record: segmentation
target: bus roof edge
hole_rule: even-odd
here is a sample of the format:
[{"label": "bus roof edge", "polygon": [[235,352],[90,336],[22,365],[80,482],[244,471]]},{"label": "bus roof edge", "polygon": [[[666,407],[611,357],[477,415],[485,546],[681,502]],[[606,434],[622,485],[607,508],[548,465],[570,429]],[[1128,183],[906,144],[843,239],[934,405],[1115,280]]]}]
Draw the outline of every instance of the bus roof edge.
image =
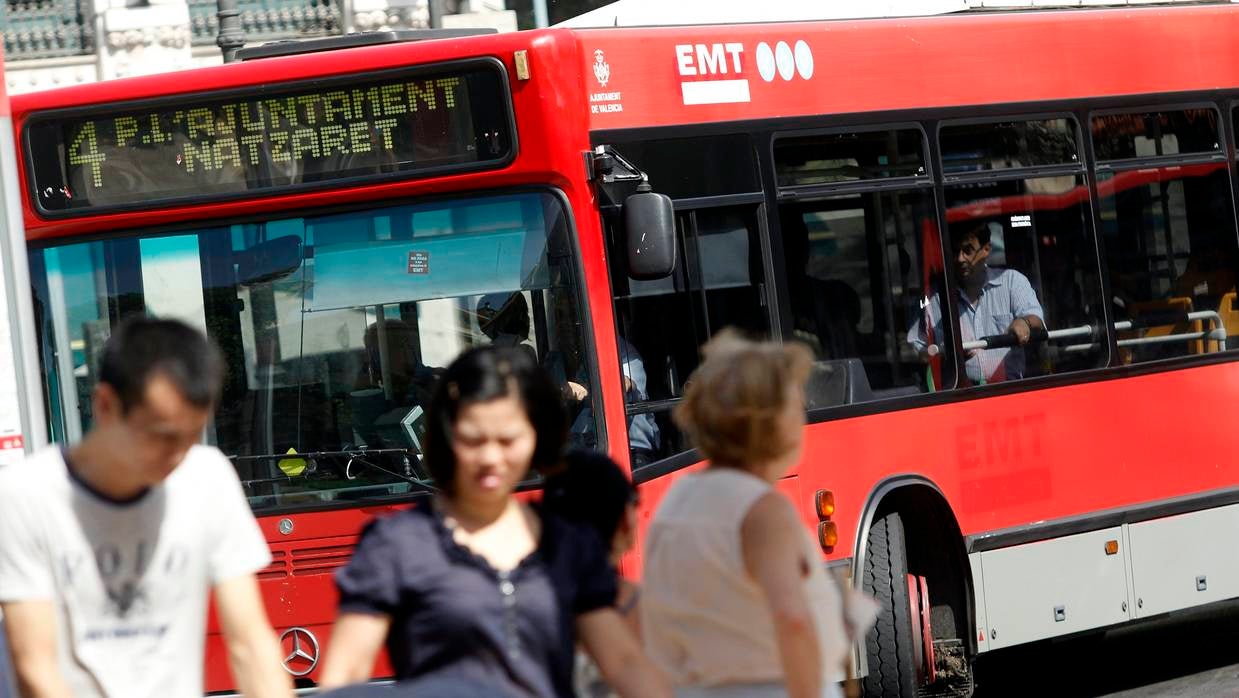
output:
[{"label": "bus roof edge", "polygon": [[362,32],[343,35],[303,40],[285,40],[266,43],[258,46],[242,48],[237,53],[238,59],[242,61],[376,45],[441,39],[462,38],[482,35],[495,34],[499,30],[492,28],[448,28],[446,29],[423,29]]}]

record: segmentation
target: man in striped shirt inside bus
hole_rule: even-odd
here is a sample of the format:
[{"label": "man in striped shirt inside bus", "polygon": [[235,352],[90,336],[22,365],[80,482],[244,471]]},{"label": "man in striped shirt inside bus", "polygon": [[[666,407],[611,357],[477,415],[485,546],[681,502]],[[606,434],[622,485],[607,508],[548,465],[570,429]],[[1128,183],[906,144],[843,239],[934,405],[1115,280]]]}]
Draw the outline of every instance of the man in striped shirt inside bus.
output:
[{"label": "man in striped shirt inside bus", "polygon": [[[1019,346],[988,349],[971,349],[966,352],[966,385],[978,385],[1022,378],[1025,374],[1025,353],[1023,348],[1030,340],[1035,330],[1045,330],[1043,309],[1027,277],[1015,269],[992,269],[986,264],[992,250],[989,225],[983,224],[959,235],[954,239],[955,279],[958,285],[958,308],[961,342],[965,343],[991,336],[1009,334],[1014,336]],[[927,319],[935,342],[943,342],[942,315],[938,294],[936,292],[923,306],[923,317],[918,317],[908,334],[908,341],[919,352],[937,353],[930,350],[924,329]]]}]

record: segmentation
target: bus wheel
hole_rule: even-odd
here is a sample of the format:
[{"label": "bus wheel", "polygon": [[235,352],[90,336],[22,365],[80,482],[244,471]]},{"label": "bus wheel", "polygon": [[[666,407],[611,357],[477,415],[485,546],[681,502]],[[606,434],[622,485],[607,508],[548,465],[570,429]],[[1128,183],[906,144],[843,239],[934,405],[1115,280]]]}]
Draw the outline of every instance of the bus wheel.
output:
[{"label": "bus wheel", "polygon": [[868,697],[913,698],[917,696],[918,670],[917,655],[923,656],[923,645],[916,640],[918,633],[914,631],[911,600],[915,587],[910,589],[903,522],[898,513],[890,513],[873,522],[869,531],[864,573],[864,588],[880,602],[881,608],[873,628],[867,635],[865,642],[868,661],[868,672],[863,681],[864,695]]}]

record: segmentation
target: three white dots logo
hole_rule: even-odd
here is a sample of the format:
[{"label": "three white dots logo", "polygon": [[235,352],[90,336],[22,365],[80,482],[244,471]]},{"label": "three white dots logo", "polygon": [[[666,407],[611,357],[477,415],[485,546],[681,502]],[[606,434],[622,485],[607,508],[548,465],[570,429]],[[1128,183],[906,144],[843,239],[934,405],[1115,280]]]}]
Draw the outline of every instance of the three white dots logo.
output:
[{"label": "three white dots logo", "polygon": [[812,77],[814,70],[814,57],[808,45],[803,39],[795,42],[794,47],[780,40],[772,49],[770,45],[764,42],[759,43],[756,50],[756,62],[759,74],[767,83],[775,79],[776,74],[785,81],[790,81],[798,73],[801,78],[807,80]]}]

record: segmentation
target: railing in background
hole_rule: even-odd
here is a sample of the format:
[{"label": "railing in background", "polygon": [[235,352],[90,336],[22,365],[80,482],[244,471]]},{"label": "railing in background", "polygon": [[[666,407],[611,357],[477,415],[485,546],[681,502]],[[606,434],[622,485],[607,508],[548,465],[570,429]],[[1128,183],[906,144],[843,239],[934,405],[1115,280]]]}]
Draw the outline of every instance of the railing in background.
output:
[{"label": "railing in background", "polygon": [[[251,45],[265,41],[342,34],[341,0],[240,0],[239,5],[246,43]],[[214,45],[218,31],[217,8],[216,0],[188,0],[191,20],[192,42],[195,46]]]},{"label": "railing in background", "polygon": [[87,0],[6,0],[3,13],[0,17],[0,31],[3,35],[5,56],[8,61],[72,56],[94,53],[95,39],[93,26],[84,20],[84,11]]}]

